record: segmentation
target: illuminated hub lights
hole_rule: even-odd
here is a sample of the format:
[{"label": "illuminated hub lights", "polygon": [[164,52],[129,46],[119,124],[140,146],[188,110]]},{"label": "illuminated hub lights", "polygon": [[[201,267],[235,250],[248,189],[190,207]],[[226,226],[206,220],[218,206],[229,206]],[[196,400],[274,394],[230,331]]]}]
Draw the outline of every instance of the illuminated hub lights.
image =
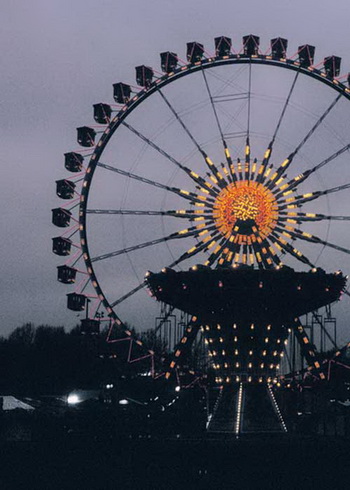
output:
[{"label": "illuminated hub lights", "polygon": [[[262,185],[253,181],[239,181],[235,184],[231,183],[221,191],[216,200],[214,206],[213,214],[216,226],[226,238],[230,238],[233,230],[237,232],[238,238],[249,235],[254,237],[253,227],[259,230],[260,236],[267,236],[276,225],[277,213],[277,204],[272,192]],[[243,227],[244,222],[249,225]],[[237,231],[234,227],[237,226]]]}]

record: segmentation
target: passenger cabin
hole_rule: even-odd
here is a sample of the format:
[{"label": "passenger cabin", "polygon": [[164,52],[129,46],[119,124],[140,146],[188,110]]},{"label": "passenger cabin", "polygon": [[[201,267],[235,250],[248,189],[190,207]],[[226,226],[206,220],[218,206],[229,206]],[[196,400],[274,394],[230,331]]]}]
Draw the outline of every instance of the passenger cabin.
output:
[{"label": "passenger cabin", "polygon": [[85,126],[77,128],[77,140],[80,145],[84,147],[91,147],[95,145],[95,142],[96,132],[93,128]]},{"label": "passenger cabin", "polygon": [[151,85],[153,77],[153,69],[150,67],[143,65],[142,65],[135,68],[136,70],[136,80],[137,84],[143,87],[147,88]]},{"label": "passenger cabin", "polygon": [[80,154],[75,152],[64,153],[65,159],[65,167],[68,171],[76,173],[81,171],[83,166],[84,157]]},{"label": "passenger cabin", "polygon": [[261,39],[257,36],[250,34],[251,35],[244,36],[243,39],[243,49],[244,55],[249,57],[258,55],[260,40]]},{"label": "passenger cabin", "polygon": [[332,79],[339,76],[340,72],[341,60],[341,58],[336,56],[329,56],[324,59],[324,67],[327,77]]},{"label": "passenger cabin", "polygon": [[298,51],[299,61],[301,66],[305,68],[307,68],[312,65],[313,65],[314,61],[315,47],[310,45],[302,45],[304,46],[299,46]]},{"label": "passenger cabin", "polygon": [[69,238],[62,237],[58,236],[60,237],[56,237],[52,238],[53,243],[52,250],[54,254],[61,256],[65,256],[69,255],[71,251],[72,242]]},{"label": "passenger cabin", "polygon": [[160,54],[161,60],[161,67],[162,71],[166,73],[170,73],[174,71],[176,69],[178,62],[177,54],[167,51],[169,52],[164,52]]},{"label": "passenger cabin", "polygon": [[271,54],[273,58],[281,59],[282,58],[286,58],[287,52],[288,40],[280,37],[272,39],[271,40]]},{"label": "passenger cabin", "polygon": [[60,227],[68,227],[70,224],[71,217],[72,213],[68,210],[63,208],[54,208],[56,209],[52,209],[52,222],[55,226]]},{"label": "passenger cabin", "polygon": [[131,86],[120,82],[119,83],[113,84],[113,96],[115,101],[120,104],[124,104],[128,102],[130,100],[131,90]]},{"label": "passenger cabin", "polygon": [[110,120],[111,120],[112,110],[110,105],[102,103],[98,103],[93,105],[94,114],[94,118],[97,123],[102,124],[109,124]]},{"label": "passenger cabin", "polygon": [[204,52],[204,45],[197,42],[190,42],[188,43],[187,44],[187,59],[190,63],[194,63],[199,61],[202,59]]},{"label": "passenger cabin", "polygon": [[229,56],[231,52],[232,42],[231,38],[225,37],[226,36],[222,36],[220,37],[216,37],[214,41],[215,43],[215,48],[216,56],[220,56],[221,57],[225,56]]},{"label": "passenger cabin", "polygon": [[68,293],[67,296],[67,308],[73,311],[83,311],[85,308],[86,299],[87,299],[85,295],[76,293]]},{"label": "passenger cabin", "polygon": [[67,284],[71,284],[75,283],[76,277],[77,269],[70,267],[66,265],[62,265],[57,267],[57,277],[58,281]]},{"label": "passenger cabin", "polygon": [[73,182],[66,179],[61,179],[63,180],[57,180],[56,183],[56,195],[62,199],[72,199],[74,196],[74,190],[76,186],[77,185]]},{"label": "passenger cabin", "polygon": [[84,335],[99,335],[100,331],[100,321],[95,319],[86,318],[81,320],[80,333]]}]

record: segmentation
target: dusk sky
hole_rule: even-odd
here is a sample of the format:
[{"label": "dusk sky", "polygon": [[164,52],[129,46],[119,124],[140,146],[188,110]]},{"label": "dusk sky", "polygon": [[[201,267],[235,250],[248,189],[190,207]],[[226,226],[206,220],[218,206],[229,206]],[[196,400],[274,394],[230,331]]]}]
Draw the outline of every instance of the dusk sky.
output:
[{"label": "dusk sky", "polygon": [[[212,53],[214,49],[214,37],[224,35],[232,38],[234,46],[240,49],[243,35],[252,33],[260,36],[261,44],[267,51],[271,38],[280,36],[289,39],[288,54],[294,54],[300,44],[316,45],[316,63],[333,53],[342,58],[342,75],[350,71],[349,37],[350,7],[348,1],[300,0],[249,0],[245,2],[196,0],[123,0],[34,0],[30,2],[15,0],[10,2],[2,1],[0,13],[1,77],[1,107],[0,118],[2,141],[1,164],[1,279],[0,288],[1,336],[27,321],[42,324],[73,326],[78,319],[76,314],[66,309],[66,287],[56,281],[56,266],[61,264],[52,252],[52,237],[60,233],[51,223],[51,209],[61,205],[55,193],[55,180],[68,176],[64,166],[63,153],[79,149],[76,140],[76,127],[93,124],[92,105],[101,101],[113,103],[112,84],[120,81],[135,84],[135,66],[145,64],[160,70],[159,53],[170,50],[185,59],[187,41],[199,41]],[[345,298],[339,310],[343,322],[339,337],[344,342],[350,338],[350,329],[346,331],[346,316],[350,306],[350,298]],[[347,257],[342,256],[338,268],[336,254],[330,270],[342,268],[345,273],[350,273]],[[342,246],[350,246],[350,230],[345,222],[342,229]],[[350,126],[349,119],[343,121],[340,132],[343,136]]]}]

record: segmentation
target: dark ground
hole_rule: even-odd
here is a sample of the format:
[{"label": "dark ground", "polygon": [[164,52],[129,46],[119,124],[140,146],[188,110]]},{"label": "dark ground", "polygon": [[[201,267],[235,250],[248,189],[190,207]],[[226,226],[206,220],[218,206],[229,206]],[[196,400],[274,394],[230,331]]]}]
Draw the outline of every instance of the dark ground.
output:
[{"label": "dark ground", "polygon": [[59,442],[9,442],[1,444],[0,490],[15,489],[47,490],[56,489],[96,489],[100,490],[115,489],[150,489],[154,490],[173,489],[312,489],[350,489],[350,442],[341,439],[287,436],[265,436],[237,439],[206,435],[201,439],[129,439],[121,441],[97,441],[73,439]]}]

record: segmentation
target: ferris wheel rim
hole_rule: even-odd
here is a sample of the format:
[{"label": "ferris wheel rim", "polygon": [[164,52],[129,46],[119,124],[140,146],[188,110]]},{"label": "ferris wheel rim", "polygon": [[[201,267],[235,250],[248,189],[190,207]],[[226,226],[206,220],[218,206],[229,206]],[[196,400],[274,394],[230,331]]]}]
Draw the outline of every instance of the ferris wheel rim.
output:
[{"label": "ferris wheel rim", "polygon": [[[287,58],[278,60],[262,54],[251,56],[233,54],[224,57],[218,56],[204,59],[195,63],[189,63],[176,69],[171,75],[167,73],[157,79],[147,88],[143,88],[132,98],[127,102],[107,126],[93,152],[90,159],[83,182],[79,211],[79,226],[80,242],[84,261],[92,284],[100,300],[110,316],[119,326],[124,324],[115,311],[115,305],[109,302],[102,290],[91,260],[87,238],[86,223],[87,207],[90,188],[94,173],[105,148],[114,134],[124,121],[141,103],[167,85],[179,79],[202,70],[228,65],[243,65],[252,64],[270,66],[287,69],[313,78],[339,93],[343,97],[350,100],[350,89],[335,79],[327,78],[324,73],[313,67],[302,67],[299,62]],[[144,282],[133,290],[141,290],[144,286]]]}]

